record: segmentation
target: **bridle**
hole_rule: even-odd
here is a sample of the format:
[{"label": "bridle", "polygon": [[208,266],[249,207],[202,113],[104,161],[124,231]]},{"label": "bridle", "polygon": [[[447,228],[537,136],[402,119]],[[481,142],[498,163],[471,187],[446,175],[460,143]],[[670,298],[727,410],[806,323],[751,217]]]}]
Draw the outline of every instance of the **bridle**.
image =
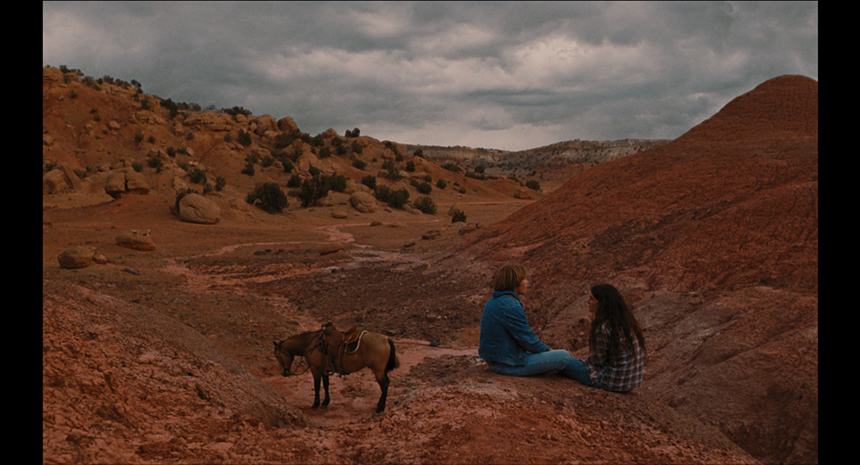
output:
[{"label": "bridle", "polygon": [[302,360],[290,366],[290,376],[300,375],[305,373],[309,370],[310,366],[307,361],[307,355],[319,345],[320,341],[313,342],[322,336],[323,331],[321,329],[312,339],[301,356]]}]

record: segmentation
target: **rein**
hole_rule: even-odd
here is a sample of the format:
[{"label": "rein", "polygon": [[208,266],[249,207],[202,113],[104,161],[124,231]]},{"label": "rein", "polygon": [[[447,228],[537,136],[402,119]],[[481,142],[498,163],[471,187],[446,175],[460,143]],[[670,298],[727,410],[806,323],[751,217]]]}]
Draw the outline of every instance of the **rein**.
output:
[{"label": "rein", "polygon": [[312,339],[301,356],[302,360],[294,364],[290,369],[290,374],[291,376],[304,374],[311,368],[307,361],[307,354],[314,350],[319,343],[319,341],[313,342],[318,339],[322,335],[322,331],[318,331],[316,335]]}]

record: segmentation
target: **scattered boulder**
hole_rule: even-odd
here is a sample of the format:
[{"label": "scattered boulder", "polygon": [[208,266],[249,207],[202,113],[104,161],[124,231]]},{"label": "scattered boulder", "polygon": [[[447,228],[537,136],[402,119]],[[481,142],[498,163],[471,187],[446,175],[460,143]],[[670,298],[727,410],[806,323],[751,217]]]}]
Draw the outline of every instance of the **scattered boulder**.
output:
[{"label": "scattered boulder", "polygon": [[81,180],[73,170],[62,164],[60,165],[43,176],[43,193],[51,194],[59,193],[70,189],[75,190],[79,189],[82,184]]},{"label": "scattered boulder", "polygon": [[110,173],[107,177],[105,187],[105,193],[109,195],[115,199],[119,198],[126,193],[126,173],[121,171],[116,171]]},{"label": "scattered boulder", "polygon": [[219,222],[221,218],[221,209],[215,202],[199,194],[192,193],[183,196],[177,205],[178,215],[181,221],[202,224],[214,224]]},{"label": "scattered boulder", "polygon": [[95,248],[88,246],[77,246],[64,250],[58,257],[58,261],[61,268],[68,269],[74,269],[85,268],[94,264]]},{"label": "scattered boulder", "polygon": [[352,207],[362,213],[370,213],[376,211],[376,200],[374,196],[368,192],[356,191],[350,197],[349,202]]},{"label": "scattered boulder", "polygon": [[337,242],[328,242],[319,247],[318,251],[320,255],[325,255],[340,251],[345,247],[343,243]]},{"label": "scattered boulder", "polygon": [[136,250],[147,251],[155,250],[156,247],[148,231],[131,230],[123,233],[116,237],[116,242],[119,246]]},{"label": "scattered boulder", "polygon": [[126,172],[125,181],[126,179],[126,192],[136,194],[148,194],[150,190],[150,187],[143,174],[134,171]]},{"label": "scattered boulder", "polygon": [[331,213],[332,217],[338,219],[344,219],[348,217],[348,216],[347,212],[341,209],[333,209]]}]

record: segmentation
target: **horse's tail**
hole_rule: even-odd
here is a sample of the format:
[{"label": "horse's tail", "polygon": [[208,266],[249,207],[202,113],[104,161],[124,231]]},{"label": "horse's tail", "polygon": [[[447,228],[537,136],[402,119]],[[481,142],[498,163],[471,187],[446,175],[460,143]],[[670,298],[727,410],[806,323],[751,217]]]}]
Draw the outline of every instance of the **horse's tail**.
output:
[{"label": "horse's tail", "polygon": [[400,362],[396,355],[395,346],[393,342],[389,337],[388,341],[390,348],[390,352],[388,361],[387,365],[385,369],[386,372],[390,371],[400,366]]}]

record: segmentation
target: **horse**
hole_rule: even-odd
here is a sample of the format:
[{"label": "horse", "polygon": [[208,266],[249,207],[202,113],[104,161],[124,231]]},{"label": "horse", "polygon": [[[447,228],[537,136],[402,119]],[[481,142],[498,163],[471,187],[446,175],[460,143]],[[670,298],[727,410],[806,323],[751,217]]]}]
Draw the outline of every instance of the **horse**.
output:
[{"label": "horse", "polygon": [[[291,368],[295,356],[302,356],[313,376],[315,395],[311,409],[326,408],[330,402],[329,389],[329,374],[326,366],[330,363],[325,351],[324,341],[326,325],[321,330],[306,332],[274,343],[274,351],[282,369],[282,377],[292,376]],[[362,335],[356,351],[343,353],[339,364],[340,374],[348,374],[367,368],[372,370],[381,390],[381,395],[377,404],[376,414],[382,413],[385,408],[389,384],[388,372],[398,367],[400,363],[397,357],[393,340],[381,334],[367,331]],[[320,384],[322,380],[325,396],[320,404]]]}]

